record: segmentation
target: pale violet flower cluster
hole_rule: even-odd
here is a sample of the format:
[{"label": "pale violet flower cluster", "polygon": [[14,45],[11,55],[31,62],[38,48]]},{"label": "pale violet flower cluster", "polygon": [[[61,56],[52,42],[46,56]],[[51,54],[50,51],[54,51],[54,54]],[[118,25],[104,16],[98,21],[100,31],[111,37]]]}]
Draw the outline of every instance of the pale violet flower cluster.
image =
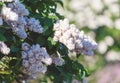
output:
[{"label": "pale violet flower cluster", "polygon": [[3,25],[3,20],[0,16],[0,26]]},{"label": "pale violet flower cluster", "polygon": [[54,35],[54,41],[58,41],[62,43],[72,52],[76,52],[78,54],[80,53],[84,55],[94,55],[94,54],[93,50],[97,49],[97,43],[88,36],[85,35],[83,31],[79,31],[76,27],[75,25],[71,24],[70,25],[68,19],[63,19],[65,20],[61,20],[57,21],[54,25],[54,28],[53,28],[55,32]]},{"label": "pale violet flower cluster", "polygon": [[38,33],[42,33],[43,31],[43,29],[41,25],[40,24],[39,20],[37,20],[34,18],[28,18],[30,19],[26,19],[27,23],[27,26],[30,31],[33,31]]},{"label": "pale violet flower cluster", "polygon": [[57,54],[53,54],[52,57],[52,63],[53,63],[57,66],[61,66],[65,64],[65,62],[62,58],[58,52]]},{"label": "pale violet flower cluster", "polygon": [[24,38],[28,38],[27,37],[26,29],[30,29],[29,30],[34,32],[41,33],[43,32],[43,27],[41,26],[39,21],[34,18],[30,18],[26,17],[29,15],[29,12],[22,3],[19,2],[19,0],[16,0],[12,2],[7,4],[6,6],[5,3],[3,7],[2,8],[1,15],[5,22],[7,22],[7,24],[11,26],[12,31],[21,38],[26,39]]},{"label": "pale violet flower cluster", "polygon": [[47,52],[45,48],[41,48],[39,44],[33,45],[31,46],[27,43],[23,43],[22,46],[22,57],[23,61],[22,59],[22,64],[25,69],[25,70],[28,74],[29,75],[33,78],[37,78],[37,77],[40,73],[44,73],[43,74],[47,71],[47,65],[51,65],[52,61],[52,59]]},{"label": "pale violet flower cluster", "polygon": [[11,27],[13,31],[14,33],[15,31],[15,34],[19,36],[21,38],[25,39],[27,36],[27,32],[26,34],[25,27],[26,24],[25,17],[23,17],[29,15],[29,13],[27,9],[26,9],[24,5],[19,2],[12,2],[14,3],[9,3],[8,6],[10,9],[18,15],[18,17],[17,21],[10,21],[10,23],[12,27]]},{"label": "pale violet flower cluster", "polygon": [[8,48],[6,44],[4,42],[0,41],[0,52],[6,55],[10,53],[10,48]]}]

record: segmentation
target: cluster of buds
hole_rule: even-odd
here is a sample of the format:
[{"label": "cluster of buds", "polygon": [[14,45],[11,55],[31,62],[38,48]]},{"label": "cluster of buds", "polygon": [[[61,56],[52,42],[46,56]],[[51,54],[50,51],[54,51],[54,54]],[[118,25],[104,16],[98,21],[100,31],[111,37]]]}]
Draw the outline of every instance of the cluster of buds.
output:
[{"label": "cluster of buds", "polygon": [[29,75],[33,78],[37,78],[37,77],[40,73],[44,73],[43,74],[47,71],[47,65],[51,65],[52,61],[52,59],[47,52],[45,48],[41,48],[39,44],[33,45],[31,46],[27,43],[23,43],[22,46],[22,51],[23,49],[22,54],[22,60],[23,58],[22,64],[25,69],[25,70],[28,74]]},{"label": "cluster of buds", "polygon": [[85,35],[83,31],[79,31],[76,27],[75,25],[71,24],[68,23],[70,22],[66,19],[62,20],[60,20],[55,23],[54,26],[54,32],[55,30],[54,37],[54,41],[58,41],[62,43],[72,52],[76,52],[78,54],[80,53],[84,55],[90,55],[90,56],[94,55],[94,54],[93,50],[97,49],[97,43],[88,36]]},{"label": "cluster of buds", "polygon": [[4,42],[0,41],[0,52],[6,55],[9,54],[10,50],[10,48],[8,48],[6,44]]},{"label": "cluster of buds", "polygon": [[21,38],[25,39],[26,37],[27,39],[27,35],[26,30],[27,28],[31,31],[39,33],[42,33],[43,31],[43,27],[41,26],[39,21],[34,18],[30,18],[26,17],[29,15],[29,12],[22,3],[19,2],[19,0],[16,0],[12,2],[7,4],[7,5],[4,4],[2,8],[1,15],[1,16],[5,21],[8,25],[10,25],[13,32]]}]

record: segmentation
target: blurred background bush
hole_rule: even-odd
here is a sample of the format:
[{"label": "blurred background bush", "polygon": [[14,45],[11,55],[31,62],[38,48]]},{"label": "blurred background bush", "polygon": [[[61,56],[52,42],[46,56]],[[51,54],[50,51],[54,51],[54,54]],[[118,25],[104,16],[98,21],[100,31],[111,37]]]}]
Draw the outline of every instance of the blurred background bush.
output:
[{"label": "blurred background bush", "polygon": [[80,56],[79,59],[80,63],[84,64],[87,69],[88,67],[88,69],[91,74],[87,79],[88,79],[88,83],[120,83],[120,69],[119,71],[120,63],[120,0],[63,0],[64,6],[65,7],[58,6],[57,11],[59,13],[69,19],[71,22],[72,23],[76,24],[79,29],[82,30],[83,30],[94,39],[97,41],[98,45],[98,49],[96,55],[92,57],[86,56]]}]

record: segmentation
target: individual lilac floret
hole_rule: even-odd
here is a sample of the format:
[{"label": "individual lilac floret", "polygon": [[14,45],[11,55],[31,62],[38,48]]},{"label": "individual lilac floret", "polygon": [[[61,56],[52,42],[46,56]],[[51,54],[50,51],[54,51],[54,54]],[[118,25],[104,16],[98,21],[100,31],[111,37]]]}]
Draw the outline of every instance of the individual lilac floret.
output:
[{"label": "individual lilac floret", "polygon": [[37,78],[37,77],[40,73],[44,73],[43,74],[47,71],[47,65],[51,65],[52,61],[52,59],[47,52],[45,48],[41,48],[39,44],[33,45],[31,46],[27,43],[23,43],[22,46],[22,50],[24,50],[20,53],[22,53],[22,60],[23,58],[22,64],[28,74],[29,75],[33,77],[31,78]]},{"label": "individual lilac floret", "polygon": [[58,41],[62,43],[67,46],[68,49],[72,52],[76,52],[78,54],[80,53],[84,55],[90,55],[90,56],[94,55],[94,54],[93,50],[97,49],[97,43],[88,36],[85,35],[83,31],[79,31],[76,27],[75,25],[71,24],[68,23],[70,22],[66,19],[62,20],[60,20],[55,23],[54,26],[53,30],[55,31],[54,36],[54,41]]},{"label": "individual lilac floret", "polygon": [[39,33],[42,33],[43,32],[43,28],[40,24],[39,20],[37,20],[34,18],[28,18],[26,19],[27,23],[27,28],[31,31]]},{"label": "individual lilac floret", "polygon": [[4,42],[0,41],[0,52],[6,55],[8,55],[10,52],[10,48],[8,48],[6,44]]}]

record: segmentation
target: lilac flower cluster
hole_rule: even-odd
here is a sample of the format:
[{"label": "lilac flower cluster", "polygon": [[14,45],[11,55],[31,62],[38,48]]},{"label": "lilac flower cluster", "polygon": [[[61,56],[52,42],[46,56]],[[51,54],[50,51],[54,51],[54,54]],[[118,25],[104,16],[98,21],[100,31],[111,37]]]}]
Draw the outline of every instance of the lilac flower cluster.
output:
[{"label": "lilac flower cluster", "polygon": [[41,48],[39,44],[33,45],[31,46],[27,43],[23,43],[22,46],[22,51],[23,49],[22,54],[22,60],[23,58],[22,64],[28,74],[34,78],[35,78],[41,73],[45,73],[47,70],[47,65],[51,65],[52,61],[52,59],[49,55],[45,49],[46,48]]},{"label": "lilac flower cluster", "polygon": [[26,29],[30,29],[29,30],[34,32],[41,33],[43,32],[43,27],[41,26],[39,21],[34,18],[28,18],[27,16],[29,15],[29,11],[26,9],[24,5],[17,0],[16,0],[12,2],[7,5],[4,4],[3,8],[2,6],[1,17],[2,15],[1,24],[2,26],[2,20],[3,18],[6,23],[7,21],[7,24],[11,26],[12,31],[21,38],[26,39],[24,38],[28,38],[27,37]]},{"label": "lilac flower cluster", "polygon": [[8,48],[6,44],[4,42],[0,41],[0,52],[6,55],[9,54],[10,50],[10,48]]},{"label": "lilac flower cluster", "polygon": [[88,36],[85,35],[83,31],[79,31],[76,27],[75,25],[71,24],[68,23],[70,22],[66,19],[62,20],[60,20],[55,23],[54,26],[54,32],[55,30],[54,37],[54,41],[58,41],[62,43],[67,46],[68,49],[73,52],[80,53],[84,55],[90,55],[90,56],[94,55],[94,54],[93,50],[97,49],[97,43]]}]

